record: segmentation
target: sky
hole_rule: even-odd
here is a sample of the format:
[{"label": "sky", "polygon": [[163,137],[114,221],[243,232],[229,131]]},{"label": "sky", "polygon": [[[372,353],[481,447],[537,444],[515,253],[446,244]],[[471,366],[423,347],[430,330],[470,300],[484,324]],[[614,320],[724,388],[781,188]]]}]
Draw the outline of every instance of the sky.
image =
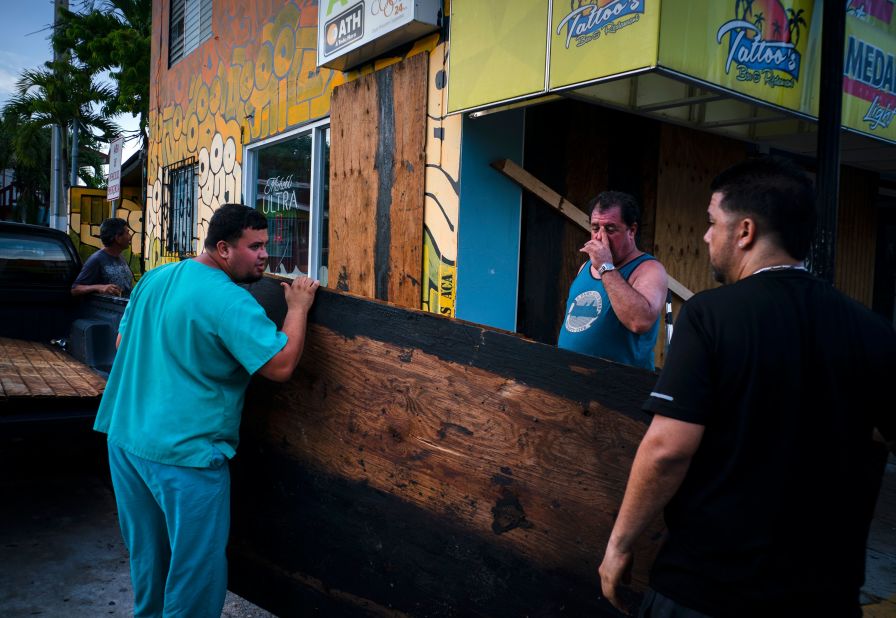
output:
[{"label": "sky", "polygon": [[[22,70],[30,68],[40,68],[42,64],[53,57],[49,39],[50,29],[53,20],[54,2],[50,0],[0,0],[0,107],[4,106],[15,90],[15,85]],[[128,115],[114,118],[117,123],[127,129],[137,129],[136,118]],[[138,140],[132,140],[125,145],[124,154],[126,160],[136,149]]]}]

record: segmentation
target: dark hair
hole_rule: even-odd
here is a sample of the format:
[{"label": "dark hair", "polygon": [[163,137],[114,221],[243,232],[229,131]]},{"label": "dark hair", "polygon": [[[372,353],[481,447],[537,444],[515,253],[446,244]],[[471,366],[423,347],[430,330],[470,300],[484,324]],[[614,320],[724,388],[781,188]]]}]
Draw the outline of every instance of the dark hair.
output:
[{"label": "dark hair", "polygon": [[103,221],[100,226],[100,238],[104,246],[108,246],[112,244],[117,236],[127,227],[127,222],[121,218],[113,217],[115,218],[109,218]]},{"label": "dark hair", "polygon": [[779,157],[766,156],[740,162],[718,175],[713,181],[710,188],[713,193],[722,193],[720,207],[727,212],[753,216],[760,227],[760,233],[765,232],[776,238],[780,247],[796,260],[804,260],[808,254],[815,227],[816,214],[813,183],[807,174],[793,162]]},{"label": "dark hair", "polygon": [[596,208],[600,213],[615,207],[619,207],[623,221],[629,227],[640,223],[640,211],[638,203],[635,197],[628,193],[617,191],[604,191],[599,194],[588,202],[587,206],[591,215]]},{"label": "dark hair", "polygon": [[223,205],[216,210],[209,221],[208,230],[204,245],[206,249],[214,249],[218,242],[222,240],[230,244],[235,244],[242,235],[245,229],[251,229],[256,230],[267,229],[268,223],[264,215],[258,211],[245,205],[232,203]]}]

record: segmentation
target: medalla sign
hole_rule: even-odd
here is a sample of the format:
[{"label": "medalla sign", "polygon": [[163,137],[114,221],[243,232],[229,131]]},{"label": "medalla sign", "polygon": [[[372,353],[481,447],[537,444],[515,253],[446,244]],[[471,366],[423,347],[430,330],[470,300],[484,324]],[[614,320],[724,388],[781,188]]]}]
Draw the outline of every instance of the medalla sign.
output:
[{"label": "medalla sign", "polygon": [[338,70],[347,70],[382,54],[399,45],[416,39],[437,29],[441,20],[442,12],[442,0],[318,0],[318,40],[317,53],[318,65]]}]

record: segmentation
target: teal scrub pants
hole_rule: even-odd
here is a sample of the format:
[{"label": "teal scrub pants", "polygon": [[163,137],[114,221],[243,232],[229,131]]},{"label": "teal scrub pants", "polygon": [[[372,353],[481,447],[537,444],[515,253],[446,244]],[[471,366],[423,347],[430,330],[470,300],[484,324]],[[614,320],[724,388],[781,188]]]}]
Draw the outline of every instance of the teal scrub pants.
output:
[{"label": "teal scrub pants", "polygon": [[227,578],[226,548],[230,523],[230,475],[226,457],[218,452],[209,468],[191,468],[158,463],[137,457],[110,443],[108,447],[111,473],[122,534],[130,555],[131,578],[134,591],[134,616],[138,618],[219,618],[225,601]]}]

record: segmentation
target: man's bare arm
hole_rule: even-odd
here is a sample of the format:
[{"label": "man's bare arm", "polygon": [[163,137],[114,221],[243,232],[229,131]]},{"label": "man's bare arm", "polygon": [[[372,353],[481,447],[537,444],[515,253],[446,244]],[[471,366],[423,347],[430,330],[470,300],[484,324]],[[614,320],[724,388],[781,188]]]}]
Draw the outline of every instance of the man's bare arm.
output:
[{"label": "man's bare arm", "polygon": [[638,265],[627,282],[617,270],[604,273],[602,279],[614,312],[622,324],[629,330],[637,334],[642,334],[650,330],[659,317],[663,308],[667,291],[668,277],[662,264],[656,260],[650,260]]},{"label": "man's bare arm", "polygon": [[681,485],[693,456],[700,444],[704,430],[704,426],[685,422],[658,415],[652,421],[636,453],[620,511],[612,531],[604,557],[599,569],[603,594],[617,608],[624,611],[616,591],[632,563],[634,544],[638,538],[666,505]]},{"label": "man's bare arm", "polygon": [[304,347],[307,324],[307,315],[313,303],[314,297],[319,285],[318,281],[306,277],[302,277],[294,280],[291,284],[281,283],[283,287],[288,309],[283,325],[282,330],[288,337],[287,344],[263,366],[257,371],[260,375],[273,381],[284,382],[290,378],[301,357]]},{"label": "man's bare arm", "polygon": [[94,284],[90,285],[80,284],[72,287],[71,292],[72,296],[78,296],[93,293],[99,293],[118,296],[121,296],[121,288],[114,284]]}]

